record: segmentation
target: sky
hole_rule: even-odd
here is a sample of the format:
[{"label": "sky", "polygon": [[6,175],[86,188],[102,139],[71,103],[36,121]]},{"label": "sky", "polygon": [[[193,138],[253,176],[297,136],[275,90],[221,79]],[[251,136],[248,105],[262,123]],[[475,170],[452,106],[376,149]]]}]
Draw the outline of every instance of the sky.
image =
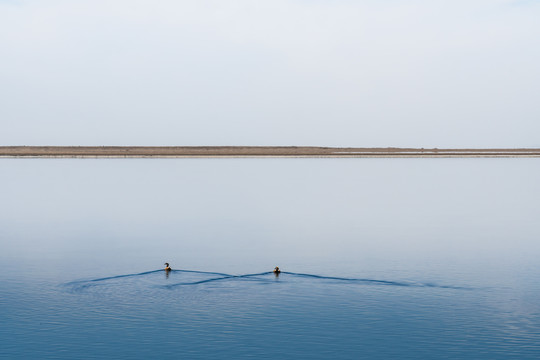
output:
[{"label": "sky", "polygon": [[540,1],[506,0],[226,0],[141,0],[0,0],[0,145],[289,145],[383,147],[540,147]]}]

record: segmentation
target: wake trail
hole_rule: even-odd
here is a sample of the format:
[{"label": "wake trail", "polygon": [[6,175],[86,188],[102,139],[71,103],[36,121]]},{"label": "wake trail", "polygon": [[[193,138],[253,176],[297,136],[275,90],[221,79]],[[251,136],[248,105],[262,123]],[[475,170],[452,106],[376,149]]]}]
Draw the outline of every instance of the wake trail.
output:
[{"label": "wake trail", "polygon": [[300,273],[288,272],[282,272],[282,273],[291,275],[299,277],[304,277],[320,279],[327,280],[334,280],[348,282],[362,282],[378,284],[384,285],[403,286],[413,286],[414,284],[409,283],[392,281],[380,280],[360,278],[352,278],[336,277],[319,275],[311,274]]},{"label": "wake trail", "polygon": [[338,277],[318,275],[312,274],[301,273],[287,272],[283,271],[280,273],[299,277],[314,278],[324,280],[333,280],[347,282],[353,282],[370,284],[379,285],[398,286],[405,287],[427,287],[434,288],[457,289],[464,290],[470,288],[448,285],[440,285],[432,283],[405,282],[372,279],[360,278],[352,278]]},{"label": "wake trail", "polygon": [[[361,278],[352,278],[292,272],[283,271],[279,274],[275,274],[277,278],[280,275],[287,275],[299,278],[326,280],[341,282],[355,283],[367,285],[380,285],[404,287],[421,287],[430,288],[453,289],[466,290],[471,288],[448,285],[440,285],[432,283],[426,283],[399,281],[384,280]],[[205,284],[215,282],[220,282],[230,280],[246,280],[268,282],[267,275],[274,274],[273,271],[249,274],[234,275],[225,273],[183,269],[172,269],[170,273],[191,273],[217,276],[212,278],[193,281],[187,281],[164,285],[162,287],[170,289],[182,286],[188,286]],[[82,289],[93,286],[105,281],[133,277],[141,277],[152,274],[166,271],[162,269],[158,269],[139,273],[125,274],[86,280],[79,280],[66,283],[65,285],[71,286],[75,289]]]},{"label": "wake trail", "polygon": [[128,274],[118,275],[100,278],[87,280],[83,280],[73,281],[66,284],[68,285],[73,285],[86,283],[97,282],[116,279],[120,278],[133,277],[142,276],[162,271],[164,270],[159,269],[161,270],[155,270],[138,273]]},{"label": "wake trail", "polygon": [[[180,286],[198,285],[201,284],[220,281],[231,279],[245,279],[252,280],[248,278],[250,278],[262,276],[274,273],[270,271],[269,272],[257,273],[253,274],[235,275],[226,275],[222,277],[208,279],[191,282],[182,282],[173,284],[165,285],[164,288],[172,288]],[[254,279],[258,281],[265,280],[267,279]]]}]

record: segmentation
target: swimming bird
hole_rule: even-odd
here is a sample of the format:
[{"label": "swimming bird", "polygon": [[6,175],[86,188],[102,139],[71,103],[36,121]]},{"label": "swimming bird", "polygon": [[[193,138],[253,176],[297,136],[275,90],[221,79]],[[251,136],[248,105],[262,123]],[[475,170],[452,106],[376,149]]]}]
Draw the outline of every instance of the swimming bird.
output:
[{"label": "swimming bird", "polygon": [[164,263],[165,267],[166,266],[164,270],[166,271],[170,271],[172,270],[170,266],[169,267],[169,263]]},{"label": "swimming bird", "polygon": [[281,272],[279,268],[279,267],[276,266],[273,271],[275,274],[279,274]]}]

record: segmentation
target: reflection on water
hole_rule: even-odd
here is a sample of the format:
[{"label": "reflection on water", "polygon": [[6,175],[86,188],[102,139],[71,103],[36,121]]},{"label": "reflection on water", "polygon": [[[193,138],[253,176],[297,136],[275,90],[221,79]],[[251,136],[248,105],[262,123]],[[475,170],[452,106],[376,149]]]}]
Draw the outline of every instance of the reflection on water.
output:
[{"label": "reflection on water", "polygon": [[[437,359],[443,357],[462,359],[536,359],[540,357],[540,227],[536,224],[540,214],[540,167],[537,159],[307,159],[33,160],[2,159],[0,230],[0,356],[9,359],[187,358],[336,359]],[[143,271],[160,265],[170,260],[174,270]],[[281,274],[271,271],[279,263]]]}]

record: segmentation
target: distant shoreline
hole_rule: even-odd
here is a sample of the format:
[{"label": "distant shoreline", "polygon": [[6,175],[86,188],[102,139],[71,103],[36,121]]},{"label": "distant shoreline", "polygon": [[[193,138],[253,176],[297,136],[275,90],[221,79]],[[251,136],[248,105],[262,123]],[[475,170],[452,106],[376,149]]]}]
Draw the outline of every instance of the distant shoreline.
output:
[{"label": "distant shoreline", "polygon": [[438,157],[442,158],[455,157],[540,157],[540,149],[523,148],[511,149],[473,149],[469,148],[457,149],[391,148],[316,147],[311,146],[196,146],[0,146],[0,157],[7,158],[189,158],[254,157],[301,157],[364,158],[372,158],[376,157],[385,158],[429,158]]}]

